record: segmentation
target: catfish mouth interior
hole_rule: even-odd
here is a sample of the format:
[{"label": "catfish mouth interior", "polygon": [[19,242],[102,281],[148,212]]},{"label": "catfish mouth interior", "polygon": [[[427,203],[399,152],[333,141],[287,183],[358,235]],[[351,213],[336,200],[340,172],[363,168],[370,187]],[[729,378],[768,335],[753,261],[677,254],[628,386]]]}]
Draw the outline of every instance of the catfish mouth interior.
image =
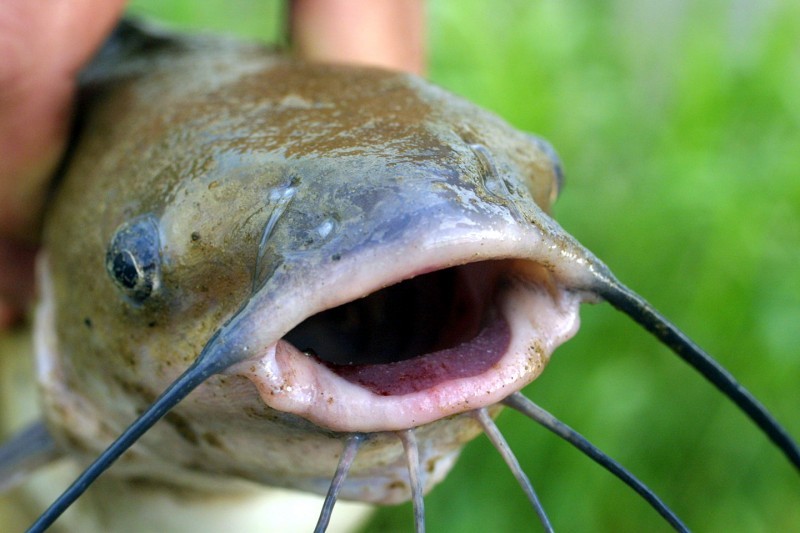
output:
[{"label": "catfish mouth interior", "polygon": [[511,260],[495,260],[466,264],[426,273],[384,288],[358,299],[311,316],[293,329],[283,339],[299,350],[314,357],[338,375],[384,396],[418,391],[444,380],[485,371],[503,355],[509,339],[508,325],[498,312],[495,303],[505,275],[509,275]]},{"label": "catfish mouth interior", "polygon": [[[469,263],[444,265],[439,270],[413,260],[387,263],[377,276],[383,276],[383,283],[376,283],[360,297],[340,300],[344,303],[308,316],[278,341],[265,347],[259,356],[230,367],[229,372],[249,378],[255,385],[263,401],[275,410],[298,415],[320,427],[339,432],[367,432],[403,430],[497,403],[534,380],[543,370],[553,350],[578,330],[578,308],[584,295],[567,289],[546,267],[532,260],[506,256]],[[351,284],[366,283],[354,272]]]}]

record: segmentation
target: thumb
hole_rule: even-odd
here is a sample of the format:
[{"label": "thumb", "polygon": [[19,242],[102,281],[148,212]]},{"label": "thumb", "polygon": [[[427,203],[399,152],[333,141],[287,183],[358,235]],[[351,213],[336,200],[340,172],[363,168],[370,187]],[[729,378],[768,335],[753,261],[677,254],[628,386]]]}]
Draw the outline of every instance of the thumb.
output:
[{"label": "thumb", "polygon": [[1,0],[0,5],[0,145],[0,331],[11,322],[31,295],[33,284],[32,260],[49,179],[63,152],[69,132],[77,74],[109,32],[124,7],[124,0]]}]

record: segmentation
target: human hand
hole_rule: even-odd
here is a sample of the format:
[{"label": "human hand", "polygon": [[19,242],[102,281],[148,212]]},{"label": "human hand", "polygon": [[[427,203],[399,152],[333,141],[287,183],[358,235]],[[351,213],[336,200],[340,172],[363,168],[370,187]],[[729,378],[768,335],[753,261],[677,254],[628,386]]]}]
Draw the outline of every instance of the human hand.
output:
[{"label": "human hand", "polygon": [[291,32],[294,49],[299,56],[309,60],[331,62],[358,63],[423,74],[425,69],[424,0],[292,0],[291,5]]},{"label": "human hand", "polygon": [[[42,213],[50,179],[63,153],[69,133],[76,88],[76,76],[113,28],[125,5],[125,0],[3,0],[0,4],[0,331],[15,323],[33,296],[33,265]],[[293,44],[298,55],[311,60],[370,64],[419,73],[424,69],[423,0],[295,0],[290,3]]]},{"label": "human hand", "polygon": [[16,319],[31,297],[33,290],[33,261],[43,207],[49,181],[64,150],[70,127],[77,74],[110,31],[124,4],[124,0],[1,0],[0,5],[0,329],[7,327]]}]

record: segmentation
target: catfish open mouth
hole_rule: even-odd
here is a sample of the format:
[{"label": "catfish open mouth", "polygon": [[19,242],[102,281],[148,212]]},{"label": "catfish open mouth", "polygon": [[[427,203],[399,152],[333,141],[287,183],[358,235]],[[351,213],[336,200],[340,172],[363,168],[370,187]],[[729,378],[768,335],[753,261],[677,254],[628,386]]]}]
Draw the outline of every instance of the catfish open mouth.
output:
[{"label": "catfish open mouth", "polygon": [[498,279],[503,267],[504,261],[485,261],[441,270],[418,276],[380,290],[365,297],[311,316],[288,333],[284,338],[303,351],[313,353],[330,366],[346,373],[345,367],[357,367],[398,363],[429,353],[453,347],[471,340],[480,333],[490,319],[488,305],[497,288]]},{"label": "catfish open mouth", "polygon": [[366,296],[315,314],[298,324],[260,358],[237,366],[235,372],[245,375],[255,383],[263,400],[272,408],[299,415],[323,427],[337,431],[368,432],[402,430],[435,421],[444,417],[497,403],[535,379],[543,369],[553,349],[573,335],[578,328],[578,307],[582,297],[557,285],[548,271],[530,260],[498,259],[460,265],[422,274],[378,289]]},{"label": "catfish open mouth", "polygon": [[424,274],[377,291],[363,298],[317,314],[304,321],[283,338],[304,352],[313,354],[335,373],[352,382],[362,385],[383,396],[398,395],[424,390],[445,380],[473,375],[485,371],[501,357],[509,342],[508,322],[498,315],[492,300],[497,293],[504,262],[479,262]]}]

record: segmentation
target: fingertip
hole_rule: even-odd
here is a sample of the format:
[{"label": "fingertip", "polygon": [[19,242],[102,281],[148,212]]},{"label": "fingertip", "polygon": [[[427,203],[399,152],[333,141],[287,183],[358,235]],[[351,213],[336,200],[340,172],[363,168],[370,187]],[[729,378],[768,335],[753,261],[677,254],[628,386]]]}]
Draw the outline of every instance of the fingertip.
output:
[{"label": "fingertip", "polygon": [[21,322],[22,314],[20,310],[6,302],[0,300],[0,333],[1,333],[12,328],[16,325]]},{"label": "fingertip", "polygon": [[417,0],[293,0],[291,4],[291,33],[295,53],[304,59],[326,62],[364,64],[422,74],[425,70],[425,60],[424,1]]},{"label": "fingertip", "polygon": [[20,322],[29,308],[34,296],[34,268],[37,249],[33,246],[0,239],[0,331],[7,329]]},{"label": "fingertip", "polygon": [[36,235],[49,179],[60,159],[69,133],[77,74],[111,30],[125,4],[125,0],[51,0],[45,3],[26,0],[1,0],[0,5],[0,105],[0,237],[34,240]]}]

